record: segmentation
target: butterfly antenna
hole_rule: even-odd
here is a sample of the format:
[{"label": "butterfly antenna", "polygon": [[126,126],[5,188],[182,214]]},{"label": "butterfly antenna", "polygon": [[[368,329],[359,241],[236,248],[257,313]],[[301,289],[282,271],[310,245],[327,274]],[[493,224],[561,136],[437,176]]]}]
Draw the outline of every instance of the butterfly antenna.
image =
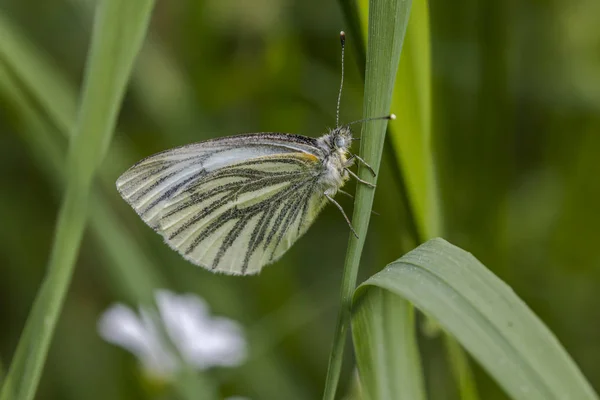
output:
[{"label": "butterfly antenna", "polygon": [[344,78],[344,63],[345,41],[345,32],[341,30],[340,34],[341,50],[341,80],[340,87],[338,95],[336,110],[336,127],[339,127],[340,105],[343,86]]},{"label": "butterfly antenna", "polygon": [[363,119],[358,120],[345,124],[345,126],[349,126],[354,124],[376,120],[394,120],[396,119],[396,115],[392,113],[392,114],[386,116],[378,117],[374,117]]}]

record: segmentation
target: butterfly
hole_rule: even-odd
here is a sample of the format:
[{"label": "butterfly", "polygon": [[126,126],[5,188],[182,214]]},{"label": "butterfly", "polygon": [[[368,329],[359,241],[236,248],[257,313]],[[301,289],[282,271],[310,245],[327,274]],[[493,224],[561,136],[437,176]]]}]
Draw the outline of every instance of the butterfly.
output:
[{"label": "butterfly", "polygon": [[[328,201],[340,210],[354,234],[356,234],[341,205],[333,198],[351,176],[364,185],[375,186],[361,179],[348,168],[357,160],[375,173],[363,159],[350,153],[349,149],[354,139],[350,127],[355,122],[339,126],[339,107],[343,82],[343,60],[345,36],[341,31],[342,55],[342,80],[338,97],[336,128],[318,138],[282,133],[260,133],[231,136],[191,144],[157,153],[138,162],[119,177],[116,183],[118,192],[150,227],[163,236],[166,243],[192,263],[216,272],[234,275],[256,274],[266,265],[278,260],[310,226]],[[394,114],[377,119],[394,119]]]}]

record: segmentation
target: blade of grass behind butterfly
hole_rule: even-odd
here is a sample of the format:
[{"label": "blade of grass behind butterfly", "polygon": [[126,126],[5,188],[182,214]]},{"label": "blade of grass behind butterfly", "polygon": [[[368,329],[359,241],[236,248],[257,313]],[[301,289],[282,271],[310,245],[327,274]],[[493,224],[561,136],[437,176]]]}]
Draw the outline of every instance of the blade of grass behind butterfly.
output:
[{"label": "blade of grass behind butterfly", "polygon": [[[62,133],[66,137],[74,118],[73,109],[75,93],[70,84],[33,45],[26,40],[10,22],[0,14],[0,31],[6,39],[0,43],[0,57],[11,65],[10,72],[0,83],[8,83],[12,80],[17,82],[10,88],[0,85],[0,90],[4,90],[13,103],[18,103],[23,113],[22,120],[28,122],[40,119],[40,115],[30,114],[31,109],[40,109],[40,114],[49,119],[57,129],[53,130],[50,126],[31,128],[32,132],[25,131],[25,140],[35,155],[37,146],[38,156],[44,166],[49,163],[48,169],[58,175],[52,179],[59,188],[62,174],[61,160],[65,159],[60,150],[54,152],[43,150],[64,146],[64,139],[56,136],[46,141],[40,139],[56,132]],[[112,283],[106,287],[117,288],[120,297],[133,304],[152,301],[152,292],[155,288],[165,286],[167,281],[161,273],[158,265],[149,257],[120,218],[116,216],[107,202],[108,198],[94,195],[90,222],[93,235],[102,247],[109,261],[105,263],[106,281]],[[284,368],[273,368],[270,373],[263,369],[257,369],[260,373],[251,368],[241,375],[248,386],[254,386],[261,397],[268,397],[270,382],[275,381],[279,382],[278,391],[291,398],[297,387],[284,372]],[[135,157],[129,154],[125,143],[117,137],[111,151],[111,163],[118,166],[127,166]],[[106,190],[109,194],[114,192],[113,173],[103,168],[100,172]],[[151,58],[161,65],[169,64],[160,50],[160,46],[151,46]],[[54,89],[61,91],[55,95],[52,91],[43,91],[45,82],[62,82]],[[149,79],[138,78],[136,80],[138,91],[147,92],[146,83],[150,83]],[[265,359],[265,364],[272,365],[279,363],[272,352],[269,358]],[[225,303],[232,303],[241,309],[245,306],[235,299],[225,299]],[[32,65],[36,68],[18,69],[14,67],[23,64]],[[140,60],[148,56],[147,48],[140,56]],[[225,292],[221,292],[221,297],[228,296]],[[34,103],[29,105],[24,98]],[[178,87],[187,85],[181,82]],[[183,102],[178,94],[179,103]],[[263,348],[264,353],[269,349]],[[50,100],[56,98],[55,102]]]},{"label": "blade of grass behind butterfly", "polygon": [[56,69],[51,63],[45,62],[39,65],[38,60],[45,57],[40,48],[35,48],[19,31],[6,14],[0,10],[0,49],[0,56],[8,68],[13,69],[19,73],[27,86],[36,89],[39,94],[34,98],[41,103],[43,109],[51,113],[51,120],[59,122],[58,128],[68,132],[72,131],[71,123],[77,109],[75,90],[67,90],[72,87]]},{"label": "blade of grass behind butterfly", "polygon": [[[392,103],[392,109],[397,115],[397,119],[390,122],[388,139],[395,156],[408,198],[410,211],[417,231],[416,241],[420,243],[443,234],[443,219],[441,215],[440,198],[436,180],[435,163],[432,151],[431,134],[432,115],[431,104],[431,52],[428,4],[426,0],[414,0],[406,35],[405,45],[397,74]],[[453,338],[447,336],[444,341],[450,366],[457,382],[462,399],[478,399],[476,387],[466,354]],[[365,21],[368,17],[368,8],[365,0],[361,0],[359,16]]]},{"label": "blade of grass behind butterfly", "polygon": [[[134,304],[138,302],[151,304],[153,300],[153,288],[157,287],[164,280],[158,268],[147,268],[153,264],[136,245],[132,245],[131,235],[124,234],[123,230],[118,227],[117,219],[112,215],[107,204],[100,191],[96,190],[91,198],[90,226],[92,233],[102,243],[109,240],[112,244],[105,243],[106,254],[117,268],[107,268],[110,274],[111,287],[116,288],[120,297]],[[65,184],[65,166],[63,161],[65,157],[64,143],[60,143],[56,134],[52,135],[53,129],[40,114],[25,93],[19,86],[18,81],[4,63],[0,61],[0,92],[5,97],[10,99],[23,123],[21,129],[16,130],[26,144],[34,159],[38,164],[43,166],[42,170],[55,187],[58,194]]]},{"label": "blade of grass behind butterfly", "polygon": [[[372,0],[370,4],[369,31],[366,61],[364,105],[363,118],[382,116],[389,113],[392,97],[392,90],[397,70],[410,10],[411,1],[391,0]],[[327,375],[324,399],[333,399],[338,384],[345,341],[349,326],[351,314],[351,299],[356,283],[358,269],[369,223],[375,190],[364,185],[357,185],[352,222],[358,234],[358,239],[351,235],[347,252],[342,281],[340,309]],[[367,160],[377,173],[379,169],[384,144],[387,121],[379,119],[363,125],[360,153],[361,157]],[[368,170],[361,165],[358,172],[361,179],[369,181],[373,179]],[[355,347],[363,345],[355,342]],[[418,395],[414,399],[422,397]]]},{"label": "blade of grass behind butterfly", "polygon": [[[364,80],[364,72],[366,53],[366,41],[368,28],[367,23],[367,18],[361,18],[359,8],[357,5],[357,1],[351,0],[340,0],[338,1],[344,15],[344,19],[348,25],[348,29],[352,38],[349,42],[355,50],[359,69],[359,70]],[[368,0],[362,0],[363,6],[368,8]]]},{"label": "blade of grass behind butterfly", "polygon": [[[28,91],[43,113],[47,114],[48,120],[60,133],[71,134],[77,106],[77,94],[75,88],[46,56],[41,48],[37,47],[26,38],[4,13],[0,9],[0,35],[3,39],[0,43],[0,55],[24,88]],[[171,64],[161,49],[161,44],[150,37],[138,57],[140,61],[131,78],[132,91],[137,94],[136,98],[142,100],[142,106],[147,110],[146,115],[152,116],[165,131],[170,131],[179,127],[172,125],[174,121],[187,121],[186,125],[198,126],[197,121],[198,111],[184,113],[183,109],[190,109],[192,96],[188,92],[189,85],[180,77],[176,67]],[[101,174],[110,176],[105,179],[106,187],[114,188],[113,177],[128,168],[136,157],[128,144],[117,134],[114,139],[114,145],[111,149],[111,162],[102,166]],[[162,78],[159,82],[150,79],[148,70],[160,65]],[[85,11],[89,9],[86,2]],[[104,171],[107,166],[110,172]]]},{"label": "blade of grass behind butterfly", "polygon": [[[40,165],[45,165],[40,170],[45,172],[56,188],[62,188],[64,184],[64,162],[66,141],[75,117],[75,91],[72,86],[31,43],[27,42],[9,20],[0,13],[0,32],[4,40],[0,42],[0,90],[15,108],[23,123],[22,129],[16,129]],[[117,218],[109,212],[105,201],[94,194],[91,199],[94,203],[90,217],[92,232],[100,241],[104,237],[115,245],[106,245],[103,254],[107,254],[112,261],[107,269],[112,274],[111,287],[120,288],[120,297],[134,303],[152,301],[152,291],[160,282],[164,282],[157,267],[152,268],[152,263],[138,246],[132,244],[131,235],[126,234]],[[106,184],[112,191],[114,186],[111,181]],[[105,216],[101,218],[96,216],[97,210]],[[128,248],[126,252],[118,252],[118,248]]]},{"label": "blade of grass behind butterfly", "polygon": [[397,120],[390,123],[390,140],[405,180],[406,188],[415,220],[420,241],[425,241],[441,234],[443,227],[440,212],[438,188],[436,183],[435,168],[431,142],[431,123],[432,119],[431,100],[431,48],[428,10],[426,0],[414,0],[410,22],[408,26],[403,57],[399,67],[392,99],[392,109],[397,112]]},{"label": "blade of grass behind butterfly", "polygon": [[[116,0],[108,0],[99,4],[96,15],[78,124],[67,158],[67,184],[56,227],[54,243],[51,252],[47,273],[38,292],[24,331],[29,332],[29,341],[18,346],[12,362],[23,366],[22,374],[11,366],[6,380],[12,380],[17,400],[28,400],[33,398],[37,389],[52,337],[73,272],[79,246],[85,226],[90,189],[96,169],[106,152],[110,142],[120,104],[133,62],[144,37],[153,5],[152,0],[123,3]],[[0,397],[8,399],[11,389],[3,390]]]},{"label": "blade of grass behind butterfly", "polygon": [[[440,213],[438,189],[436,183],[434,160],[431,150],[431,70],[430,37],[428,8],[426,0],[414,0],[410,20],[407,27],[406,38],[393,92],[391,109],[398,117],[389,123],[389,141],[396,154],[399,169],[403,176],[412,214],[415,221],[419,241],[425,241],[432,237],[439,235],[442,230],[442,219]],[[364,23],[369,18],[368,0],[360,0],[358,15]],[[363,34],[366,38],[367,32],[363,27]]]},{"label": "blade of grass behind butterfly", "polygon": [[[93,234],[106,250],[105,254],[110,260],[108,264],[116,268],[105,268],[109,274],[110,287],[119,292],[119,297],[125,299],[131,304],[153,304],[154,289],[164,285],[165,279],[160,276],[160,271],[157,267],[152,268],[152,262],[139,247],[114,216],[100,190],[95,190],[91,200],[90,226]],[[57,188],[64,187],[65,179],[64,152],[50,133],[51,129],[16,85],[9,73],[3,68],[4,64],[0,62],[0,91],[7,95],[18,109],[25,126],[19,132],[28,146],[34,159],[44,166],[43,170]],[[201,394],[210,399],[211,383],[201,376],[194,381],[186,375],[176,382],[178,393],[196,393],[188,399],[195,399]]]},{"label": "blade of grass behind butterfly", "polygon": [[[4,40],[0,41],[0,58],[5,64],[1,85],[6,97],[16,104],[23,121],[28,125],[30,121],[38,121],[24,130],[25,140],[30,148],[38,147],[41,152],[39,158],[42,164],[47,165],[54,174],[51,179],[57,187],[62,187],[64,169],[63,165],[65,140],[71,132],[75,117],[76,101],[76,93],[72,85],[36,47],[25,38],[6,16],[0,12],[0,34]],[[116,216],[111,212],[105,200],[98,200],[96,195],[91,200],[98,203],[92,207],[91,221],[92,231],[107,251],[102,253],[108,255],[111,261],[105,270],[110,274],[111,287],[121,287],[120,296],[134,304],[139,302],[151,303],[153,298],[152,291],[166,281],[158,266],[154,265]],[[111,170],[102,169],[100,173],[107,193],[115,192],[113,178],[113,169],[120,171],[125,169],[136,156],[129,154],[129,149],[124,142],[117,137],[111,152]],[[164,64],[157,46],[152,46],[152,59],[160,58],[159,64]],[[49,138],[48,133],[62,133],[63,137]],[[43,145],[34,139],[38,136],[45,139]],[[46,147],[56,151],[44,153]],[[104,217],[95,217],[95,210]],[[142,91],[146,85],[138,84]],[[48,126],[42,127],[46,121],[50,122]],[[186,86],[180,83],[177,87]],[[42,122],[40,114],[45,118]]]}]

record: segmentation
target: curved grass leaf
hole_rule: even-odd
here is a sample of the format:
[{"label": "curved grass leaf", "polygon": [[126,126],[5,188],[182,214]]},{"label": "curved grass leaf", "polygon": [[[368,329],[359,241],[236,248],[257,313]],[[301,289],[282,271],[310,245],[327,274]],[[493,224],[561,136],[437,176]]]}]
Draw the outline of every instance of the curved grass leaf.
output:
[{"label": "curved grass leaf", "polygon": [[18,347],[15,354],[0,397],[4,399],[14,396],[18,399],[28,400],[33,398],[37,389],[52,337],[70,282],[86,221],[87,207],[91,185],[97,168],[109,145],[120,105],[133,63],[144,37],[153,5],[153,0],[141,0],[125,3],[115,0],[108,0],[99,4],[95,20],[90,53],[87,65],[86,81],[79,116],[79,122],[72,140],[67,160],[67,184],[55,231],[55,238],[48,266],[47,274],[37,295]]},{"label": "curved grass leaf", "polygon": [[358,369],[369,373],[363,374],[362,382],[366,391],[375,399],[385,389],[389,394],[394,383],[390,381],[384,389],[378,379],[378,372],[392,363],[380,349],[385,349],[394,339],[383,335],[372,314],[389,315],[394,302],[377,300],[387,296],[397,296],[406,300],[435,320],[458,340],[462,345],[490,374],[512,398],[526,400],[599,399],[596,394],[559,342],[543,323],[511,289],[469,253],[441,239],[432,239],[391,264],[358,287],[354,297],[353,332],[355,342],[370,346],[370,350],[358,355]]}]

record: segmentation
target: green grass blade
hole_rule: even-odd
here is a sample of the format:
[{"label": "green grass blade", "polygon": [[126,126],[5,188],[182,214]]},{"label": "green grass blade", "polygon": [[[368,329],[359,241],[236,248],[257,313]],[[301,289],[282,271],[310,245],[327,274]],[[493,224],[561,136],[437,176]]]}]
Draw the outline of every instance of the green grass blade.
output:
[{"label": "green grass blade", "polygon": [[[14,104],[23,122],[22,128],[17,130],[38,164],[43,166],[42,170],[55,187],[62,189],[65,185],[64,142],[73,133],[76,111],[76,93],[73,86],[53,65],[36,46],[29,42],[16,26],[0,12],[0,32],[4,40],[0,42],[0,92]],[[133,304],[139,303],[152,304],[154,289],[163,285],[166,280],[153,260],[149,259],[123,223],[109,207],[107,193],[116,193],[112,170],[99,170],[105,189],[95,192],[91,200],[90,226],[92,234],[103,249],[102,253],[109,259],[106,270],[119,297]],[[123,152],[128,146],[120,140],[117,146],[122,152],[111,154],[111,163],[126,167],[135,156]]]},{"label": "green grass blade", "polygon": [[[140,248],[133,237],[116,217],[108,204],[101,190],[95,190],[91,199],[89,222],[92,234],[104,250],[103,253],[109,260],[107,271],[112,285],[120,298],[126,299],[130,304],[145,304],[152,307],[154,301],[154,290],[164,285],[166,279],[161,275],[159,270]],[[62,162],[64,158],[64,152],[49,132],[51,129],[37,113],[16,85],[11,84],[11,76],[0,62],[0,92],[9,92],[11,98],[22,114],[26,126],[21,131],[24,140],[33,154],[33,158],[42,166],[49,179],[58,187],[64,186],[64,166]],[[186,399],[215,398],[213,383],[196,372],[192,375],[183,370],[182,376],[177,376],[174,384],[177,391]]]},{"label": "green grass blade", "polygon": [[379,289],[374,289],[361,302],[354,307],[352,327],[353,340],[355,344],[356,358],[363,387],[368,399],[387,400],[412,400],[425,399],[424,383],[420,371],[420,357],[414,329],[414,308],[405,300],[387,291]]},{"label": "green grass blade", "polygon": [[432,119],[431,100],[431,52],[428,8],[426,0],[414,0],[410,21],[408,25],[403,55],[398,70],[392,101],[392,111],[396,113],[398,119],[390,122],[390,142],[405,181],[405,188],[409,199],[411,212],[417,228],[420,242],[439,235],[442,231],[438,193],[435,175],[431,141],[431,123]]},{"label": "green grass blade", "polygon": [[[355,50],[359,70],[364,78],[364,73],[366,53],[366,43],[368,32],[367,18],[361,18],[360,13],[362,9],[368,10],[368,1],[364,0],[360,0],[356,1],[352,0],[339,0],[338,2],[343,13],[345,22],[348,26],[346,31],[350,33],[351,40],[349,42]],[[357,3],[363,3],[360,7]]]},{"label": "green grass blade", "polygon": [[[398,69],[392,99],[391,110],[396,114],[397,119],[389,123],[388,129],[389,133],[388,140],[402,176],[404,186],[409,202],[410,213],[417,230],[417,241],[421,242],[441,234],[443,226],[439,203],[439,194],[437,185],[431,139],[432,103],[430,26],[427,0],[414,0],[411,12],[411,17],[408,23],[402,56]],[[369,17],[368,0],[359,0],[359,13],[350,14],[359,16],[364,23]],[[364,26],[365,24],[356,23],[352,25]],[[367,30],[362,30],[365,36]]]},{"label": "green grass blade", "polygon": [[444,332],[443,337],[448,360],[450,364],[450,368],[453,374],[454,379],[457,384],[461,400],[477,400],[479,397],[474,375],[466,353],[457,341],[451,336],[448,333]]},{"label": "green grass blade", "polygon": [[[368,45],[367,49],[363,114],[363,118],[378,117],[389,114],[392,94],[410,9],[411,1],[393,0],[373,0],[370,4]],[[359,236],[358,240],[351,234],[347,251],[342,282],[340,309],[329,364],[324,395],[325,399],[334,399],[341,370],[344,345],[350,321],[350,308],[352,296],[355,287],[360,259],[368,228],[374,193],[372,188],[358,184],[352,222]],[[364,124],[362,135],[360,154],[375,170],[379,170],[387,124],[385,119]],[[370,181],[374,180],[368,169],[360,164],[358,172],[361,179]]]},{"label": "green grass blade", "polygon": [[[355,294],[354,303],[359,309],[364,302],[372,302],[368,297],[379,296],[380,291],[384,290],[407,300],[438,322],[445,329],[452,334],[489,373],[512,398],[526,400],[575,399],[582,400],[599,398],[556,338],[518,296],[505,284],[469,253],[441,239],[432,239],[388,266],[361,285]],[[366,319],[363,313],[358,312],[354,318]],[[356,320],[356,326],[364,326],[367,322]],[[358,332],[354,335],[365,335],[369,332]],[[379,347],[388,343],[377,343]]]},{"label": "green grass blade", "polygon": [[20,33],[18,28],[14,26],[10,18],[0,10],[0,36],[4,38],[0,42],[0,58],[6,62],[7,67],[18,72],[19,76],[25,78],[25,85],[37,91],[35,98],[39,103],[42,109],[46,110],[58,129],[71,133],[73,129],[71,123],[77,111],[76,95],[75,91],[53,64],[46,62],[40,64],[40,49],[36,47]]},{"label": "green grass blade", "polygon": [[[67,185],[63,202],[59,213],[54,242],[50,257],[47,274],[37,295],[24,331],[30,340],[20,343],[13,359],[13,365],[22,365],[22,372],[11,366],[7,377],[16,393],[16,398],[28,400],[34,398],[51,340],[70,281],[85,225],[90,189],[95,172],[109,145],[119,108],[135,57],[140,47],[145,34],[153,4],[153,0],[142,0],[124,3],[116,0],[108,0],[100,3],[96,16],[78,125],[67,158]],[[3,400],[10,396],[11,385],[4,385],[1,396]]]},{"label": "green grass blade", "polygon": [[[115,288],[120,297],[133,304],[140,302],[152,305],[154,288],[159,287],[164,278],[160,276],[158,267],[153,267],[152,262],[139,248],[127,230],[110,209],[106,197],[101,190],[94,190],[91,200],[89,222],[92,235],[99,241],[103,249],[102,253],[110,260],[108,271],[112,282],[111,287]],[[12,103],[18,111],[23,124],[18,132],[36,164],[40,165],[47,178],[57,189],[65,186],[65,168],[64,161],[66,152],[58,139],[58,135],[40,115],[32,104],[29,96],[25,95],[8,69],[0,61],[0,93],[10,98]]]}]

